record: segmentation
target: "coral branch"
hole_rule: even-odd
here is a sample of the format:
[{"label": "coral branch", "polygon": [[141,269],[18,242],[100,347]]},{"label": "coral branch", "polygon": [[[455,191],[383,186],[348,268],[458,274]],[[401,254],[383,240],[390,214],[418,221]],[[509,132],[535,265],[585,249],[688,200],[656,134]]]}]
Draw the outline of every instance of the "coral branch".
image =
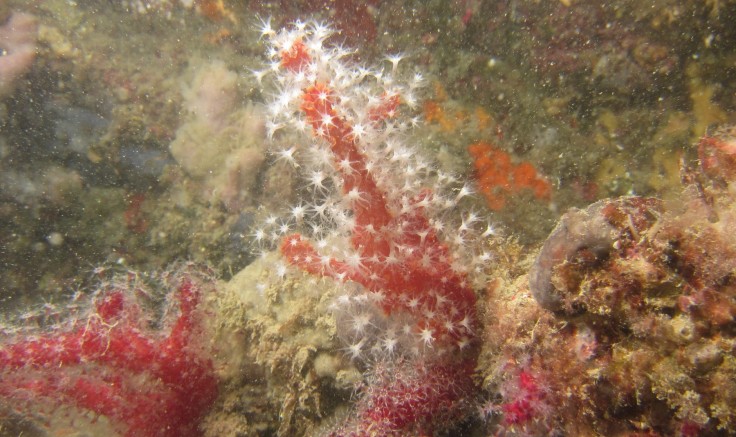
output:
[{"label": "coral branch", "polygon": [[[352,190],[356,190],[365,196],[365,201],[352,201],[351,206],[356,218],[357,229],[362,230],[368,229],[381,230],[393,221],[384,199],[386,195],[379,190],[374,179],[367,171],[365,156],[358,151],[356,138],[353,132],[354,128],[338,115],[334,107],[335,96],[332,90],[323,84],[317,83],[306,88],[303,93],[301,108],[313,129],[315,136],[326,139],[333,154],[334,163],[345,161],[352,164],[349,170],[338,168],[342,177],[343,193],[348,193]],[[388,244],[378,244],[374,238],[366,236],[364,230],[353,234],[353,246],[360,249],[363,254],[368,257],[375,255],[388,256]]]},{"label": "coral branch", "polygon": [[52,326],[42,333],[18,332],[0,348],[0,392],[5,399],[16,401],[16,408],[27,411],[39,411],[39,405],[44,402],[52,408],[66,405],[107,417],[128,436],[178,436],[197,435],[199,422],[217,395],[218,390],[212,362],[203,355],[203,350],[196,340],[201,336],[198,309],[201,299],[201,282],[192,275],[183,274],[178,280],[175,296],[180,312],[163,336],[144,325],[145,316],[134,294],[136,289],[124,283],[109,291],[103,291],[94,303],[88,316],[72,322],[66,326]]},{"label": "coral branch", "polygon": [[398,430],[419,435],[431,435],[439,423],[451,423],[463,417],[463,409],[468,407],[467,393],[472,390],[471,376],[474,369],[474,362],[470,360],[455,365],[426,365],[414,362],[401,362],[391,365],[380,363],[375,366],[368,376],[371,394],[361,399],[357,406],[357,413],[354,418],[333,431],[332,436],[373,436],[396,435]]}]

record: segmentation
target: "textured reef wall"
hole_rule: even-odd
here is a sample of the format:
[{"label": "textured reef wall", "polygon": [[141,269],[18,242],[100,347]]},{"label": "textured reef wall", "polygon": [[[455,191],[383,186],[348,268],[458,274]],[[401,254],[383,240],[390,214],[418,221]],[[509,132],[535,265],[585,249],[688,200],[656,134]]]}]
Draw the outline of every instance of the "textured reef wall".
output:
[{"label": "textured reef wall", "polygon": [[733,322],[736,314],[736,294],[733,278],[736,256],[733,230],[736,225],[733,191],[733,129],[725,129],[700,141],[701,167],[683,170],[686,181],[678,201],[667,202],[645,197],[626,197],[601,200],[584,209],[566,212],[542,248],[528,274],[513,281],[498,280],[488,291],[484,384],[499,395],[485,406],[488,415],[498,414],[510,434],[627,435],[635,430],[663,435],[724,435],[733,431],[736,408]]},{"label": "textured reef wall", "polygon": [[247,435],[730,435],[736,428],[734,341],[734,177],[736,158],[733,127],[736,122],[734,0],[578,1],[262,0],[91,0],[83,2],[6,0],[0,8],[0,435]]}]

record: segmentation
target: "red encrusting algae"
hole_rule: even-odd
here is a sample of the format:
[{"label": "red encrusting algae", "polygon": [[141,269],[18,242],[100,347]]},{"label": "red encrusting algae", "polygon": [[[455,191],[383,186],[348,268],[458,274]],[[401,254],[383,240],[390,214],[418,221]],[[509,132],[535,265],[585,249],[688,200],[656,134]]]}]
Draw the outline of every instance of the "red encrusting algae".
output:
[{"label": "red encrusting algae", "polygon": [[488,143],[482,142],[476,142],[467,148],[474,160],[473,164],[481,192],[485,197],[490,208],[497,211],[504,208],[508,199],[516,193],[527,190],[538,200],[549,201],[552,193],[551,184],[539,174],[530,162],[513,163],[509,154]]}]

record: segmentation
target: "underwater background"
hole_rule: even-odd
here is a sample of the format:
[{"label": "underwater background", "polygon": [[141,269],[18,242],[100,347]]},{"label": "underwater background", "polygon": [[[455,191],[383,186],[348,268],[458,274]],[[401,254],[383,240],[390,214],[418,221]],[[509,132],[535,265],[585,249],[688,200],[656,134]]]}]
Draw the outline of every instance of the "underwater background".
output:
[{"label": "underwater background", "polygon": [[0,435],[260,436],[327,435],[520,435],[736,435],[736,26],[736,0],[629,1],[535,0],[354,1],[346,0],[0,0]]}]

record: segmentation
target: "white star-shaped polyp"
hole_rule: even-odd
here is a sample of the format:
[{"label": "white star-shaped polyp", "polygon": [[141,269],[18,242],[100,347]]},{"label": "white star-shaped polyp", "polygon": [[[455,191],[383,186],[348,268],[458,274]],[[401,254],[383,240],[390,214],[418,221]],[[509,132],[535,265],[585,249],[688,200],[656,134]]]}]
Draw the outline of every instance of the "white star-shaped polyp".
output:
[{"label": "white star-shaped polyp", "polygon": [[432,330],[428,328],[424,328],[420,333],[420,338],[423,343],[425,347],[431,347],[432,344],[435,339]]},{"label": "white star-shaped polyp", "polygon": [[359,123],[357,123],[353,126],[352,130],[352,134],[356,140],[360,140],[364,137],[367,132],[366,128],[363,124]]},{"label": "white star-shaped polyp", "polygon": [[330,126],[334,124],[333,121],[333,116],[329,114],[325,114],[323,115],[322,116],[322,125],[325,126]]},{"label": "white star-shaped polyp", "polygon": [[365,343],[365,339],[362,339],[356,343],[350,344],[347,349],[347,352],[351,359],[352,360],[356,359],[357,358],[361,355],[363,347]]}]

